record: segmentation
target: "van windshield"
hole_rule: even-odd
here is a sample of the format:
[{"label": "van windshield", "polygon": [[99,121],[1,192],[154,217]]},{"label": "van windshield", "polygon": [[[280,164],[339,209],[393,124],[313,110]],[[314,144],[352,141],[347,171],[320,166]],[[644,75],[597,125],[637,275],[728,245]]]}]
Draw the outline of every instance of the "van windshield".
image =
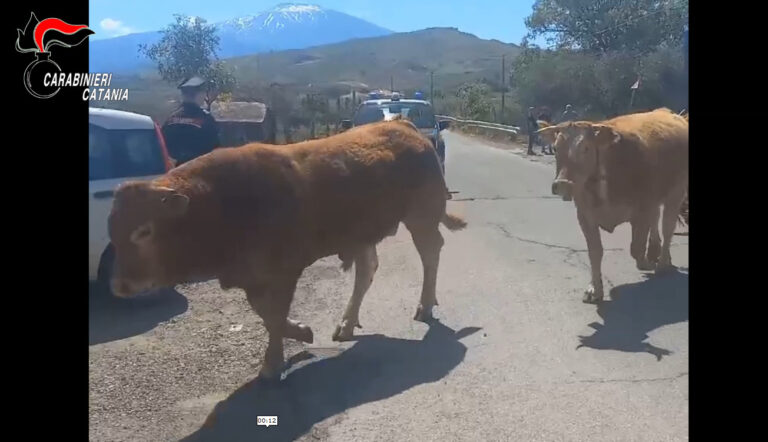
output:
[{"label": "van windshield", "polygon": [[357,126],[384,120],[389,120],[393,118],[397,115],[401,115],[415,124],[418,128],[423,129],[433,128],[436,124],[434,114],[430,106],[422,103],[396,102],[391,103],[363,105],[357,112],[354,118],[354,124]]}]

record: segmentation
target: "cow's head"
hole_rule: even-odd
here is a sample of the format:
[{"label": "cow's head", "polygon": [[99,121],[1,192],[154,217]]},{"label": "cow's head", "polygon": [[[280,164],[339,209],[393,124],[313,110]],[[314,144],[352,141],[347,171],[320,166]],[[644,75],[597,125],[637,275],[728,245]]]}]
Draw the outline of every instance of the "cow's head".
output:
[{"label": "cow's head", "polygon": [[129,182],[124,184],[116,191],[114,203],[109,218],[109,235],[115,250],[115,260],[111,283],[113,292],[116,296],[125,297],[147,290],[176,283],[166,265],[166,259],[160,255],[161,243],[176,221],[187,213],[190,198],[170,188],[157,186],[151,182]]},{"label": "cow's head", "polygon": [[553,145],[556,157],[556,172],[555,179],[552,185],[552,194],[561,196],[566,201],[571,200],[576,192],[580,192],[589,177],[598,172],[598,150],[603,150],[605,146],[618,142],[622,136],[612,128],[603,124],[587,122],[568,122],[542,129],[537,132],[541,139],[545,142]]}]

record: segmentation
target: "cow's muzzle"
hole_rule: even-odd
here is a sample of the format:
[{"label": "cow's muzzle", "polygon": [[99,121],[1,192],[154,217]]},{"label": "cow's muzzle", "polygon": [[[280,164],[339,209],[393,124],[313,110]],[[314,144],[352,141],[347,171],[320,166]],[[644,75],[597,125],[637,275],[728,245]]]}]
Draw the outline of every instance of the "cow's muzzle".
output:
[{"label": "cow's muzzle", "polygon": [[560,196],[565,201],[571,201],[572,199],[573,182],[568,180],[556,179],[552,184],[552,194]]}]

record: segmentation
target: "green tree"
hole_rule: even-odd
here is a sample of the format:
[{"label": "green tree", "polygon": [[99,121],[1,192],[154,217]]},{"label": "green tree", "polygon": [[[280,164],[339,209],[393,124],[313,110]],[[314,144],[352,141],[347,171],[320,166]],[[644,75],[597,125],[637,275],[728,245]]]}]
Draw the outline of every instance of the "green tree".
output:
[{"label": "green tree", "polygon": [[[603,54],[596,54],[570,50],[527,50],[513,64],[516,100],[525,106],[547,106],[554,110],[555,117],[568,104],[575,106],[580,116],[588,119],[612,116],[628,112],[665,106],[677,110],[682,109],[687,98],[686,77],[679,46],[663,46],[643,56],[627,51],[614,51]],[[630,87],[639,77],[641,81],[632,109],[629,108],[631,93]]]},{"label": "green tree", "polygon": [[213,85],[208,91],[206,102],[209,107],[219,94],[232,92],[236,85],[236,79],[233,72],[227,68],[218,58],[216,54],[219,47],[219,39],[214,25],[208,25],[204,19],[178,14],[174,15],[175,23],[170,24],[162,32],[162,37],[158,43],[151,45],[139,45],[139,52],[145,55],[157,65],[158,72],[165,81],[172,83],[178,83],[191,76],[198,75],[210,81]]},{"label": "green tree", "polygon": [[491,118],[492,108],[490,97],[490,88],[486,84],[474,82],[475,83],[466,83],[460,86],[456,93],[459,107],[459,112],[462,116],[470,119],[487,121]]},{"label": "green tree", "polygon": [[619,50],[646,53],[652,51],[663,43],[678,43],[682,38],[683,27],[688,21],[688,0],[536,0],[533,6],[533,13],[525,20],[529,31],[524,41],[541,36],[545,37],[548,43],[558,48],[579,49],[602,53]]}]

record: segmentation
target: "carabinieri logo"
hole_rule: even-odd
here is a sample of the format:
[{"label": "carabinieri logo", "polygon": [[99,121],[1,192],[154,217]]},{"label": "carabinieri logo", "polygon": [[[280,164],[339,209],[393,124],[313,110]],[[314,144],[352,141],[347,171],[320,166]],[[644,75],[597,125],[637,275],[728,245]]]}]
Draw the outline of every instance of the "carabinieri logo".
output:
[{"label": "carabinieri logo", "polygon": [[44,99],[50,98],[56,95],[62,87],[83,87],[83,100],[128,100],[128,89],[109,89],[113,74],[103,73],[64,73],[58,64],[51,59],[50,47],[59,46],[67,48],[79,45],[90,35],[95,33],[85,25],[72,25],[57,18],[49,18],[39,21],[33,12],[24,30],[17,29],[16,51],[23,53],[33,52],[36,58],[27,67],[24,72],[24,86],[31,95],[37,98]]}]

